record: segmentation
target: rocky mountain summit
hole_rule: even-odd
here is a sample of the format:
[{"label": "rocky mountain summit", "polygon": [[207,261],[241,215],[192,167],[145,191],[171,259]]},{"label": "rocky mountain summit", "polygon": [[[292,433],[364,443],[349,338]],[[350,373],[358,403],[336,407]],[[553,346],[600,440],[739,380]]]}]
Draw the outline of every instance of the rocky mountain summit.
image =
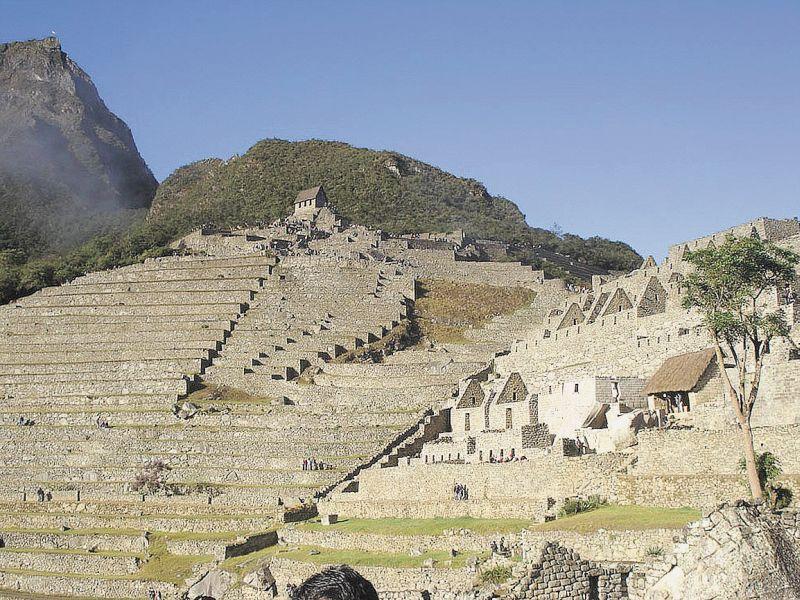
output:
[{"label": "rocky mountain summit", "polygon": [[112,225],[129,222],[135,210],[148,208],[158,183],[140,156],[128,126],[107,108],[90,78],[62,49],[58,38],[50,37],[45,39],[0,44],[0,219],[0,249],[18,248],[28,254],[37,254],[45,250],[64,248]]}]

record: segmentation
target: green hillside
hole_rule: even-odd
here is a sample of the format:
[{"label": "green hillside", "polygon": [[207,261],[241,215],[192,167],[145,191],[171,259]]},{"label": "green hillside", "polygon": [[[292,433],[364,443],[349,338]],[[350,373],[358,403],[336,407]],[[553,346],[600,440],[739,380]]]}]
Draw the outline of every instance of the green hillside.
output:
[{"label": "green hillside", "polygon": [[572,235],[558,236],[549,231],[528,226],[523,215],[514,203],[504,198],[490,195],[482,184],[475,180],[458,177],[427,164],[394,152],[356,148],[344,143],[314,140],[297,142],[270,139],[258,142],[245,155],[228,160],[208,159],[181,168],[162,183],[153,202],[150,217],[152,223],[173,231],[187,231],[204,223],[225,227],[258,222],[268,222],[290,214],[295,192],[321,183],[340,213],[354,222],[393,233],[448,231],[461,228],[474,237],[506,241],[519,245],[518,253],[523,259],[534,244],[566,254],[588,264],[614,270],[627,270],[640,265],[642,258],[626,244],[598,238],[583,239]]}]

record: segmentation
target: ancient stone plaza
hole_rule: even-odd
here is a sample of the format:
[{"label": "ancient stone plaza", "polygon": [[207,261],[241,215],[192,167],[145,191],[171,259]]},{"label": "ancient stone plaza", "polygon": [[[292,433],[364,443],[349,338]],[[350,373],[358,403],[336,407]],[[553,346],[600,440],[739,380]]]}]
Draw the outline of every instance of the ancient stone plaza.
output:
[{"label": "ancient stone plaza", "polygon": [[[524,598],[629,599],[800,598],[800,517],[794,510],[800,490],[800,278],[788,290],[770,290],[766,306],[782,309],[791,328],[789,337],[770,344],[753,422],[757,452],[769,451],[781,461],[780,483],[796,500],[780,513],[736,502],[748,496],[736,426],[714,352],[700,313],[681,307],[682,283],[691,271],[684,253],[724,242],[725,235],[752,236],[800,252],[800,222],[764,218],[672,247],[663,263],[650,258],[631,273],[601,273],[557,255],[550,258],[587,283],[571,285],[509,259],[506,246],[456,232],[394,236],[344,221],[319,186],[298,193],[293,214],[270,225],[233,230],[200,229],[173,243],[174,255],[84,276],[0,307],[0,422],[3,457],[0,478],[0,598],[273,598],[328,564],[352,563],[386,599]],[[456,286],[477,305],[512,291],[527,301],[495,312],[447,337],[424,336],[421,319],[442,326],[422,309],[436,283]],[[594,510],[571,511],[576,504],[591,503]]]}]

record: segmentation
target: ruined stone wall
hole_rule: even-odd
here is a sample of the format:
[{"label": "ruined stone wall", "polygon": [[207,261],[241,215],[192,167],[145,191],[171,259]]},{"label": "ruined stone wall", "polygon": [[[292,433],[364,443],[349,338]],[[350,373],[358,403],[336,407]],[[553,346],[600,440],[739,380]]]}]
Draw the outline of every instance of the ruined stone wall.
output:
[{"label": "ruined stone wall", "polygon": [[530,599],[537,600],[568,598],[602,598],[606,600],[623,600],[628,598],[627,578],[631,567],[625,564],[608,564],[585,560],[578,552],[555,543],[546,543],[539,551],[539,558],[526,565],[525,572],[518,582],[512,586],[508,597],[514,600]]},{"label": "ruined stone wall", "polygon": [[699,521],[689,524],[684,531],[685,541],[675,545],[672,551],[655,563],[638,567],[629,578],[629,596],[631,600],[670,600],[695,599],[738,600],[793,600],[800,597],[800,520],[796,512],[773,514],[757,507],[739,506],[723,506]]}]

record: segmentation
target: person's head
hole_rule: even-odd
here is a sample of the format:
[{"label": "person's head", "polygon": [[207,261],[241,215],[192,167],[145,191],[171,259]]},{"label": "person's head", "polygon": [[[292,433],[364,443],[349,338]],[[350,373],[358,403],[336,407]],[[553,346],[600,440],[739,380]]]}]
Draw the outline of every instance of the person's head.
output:
[{"label": "person's head", "polygon": [[377,592],[371,583],[350,567],[345,565],[341,565],[328,568],[308,578],[299,586],[290,591],[290,600],[378,600]]}]

